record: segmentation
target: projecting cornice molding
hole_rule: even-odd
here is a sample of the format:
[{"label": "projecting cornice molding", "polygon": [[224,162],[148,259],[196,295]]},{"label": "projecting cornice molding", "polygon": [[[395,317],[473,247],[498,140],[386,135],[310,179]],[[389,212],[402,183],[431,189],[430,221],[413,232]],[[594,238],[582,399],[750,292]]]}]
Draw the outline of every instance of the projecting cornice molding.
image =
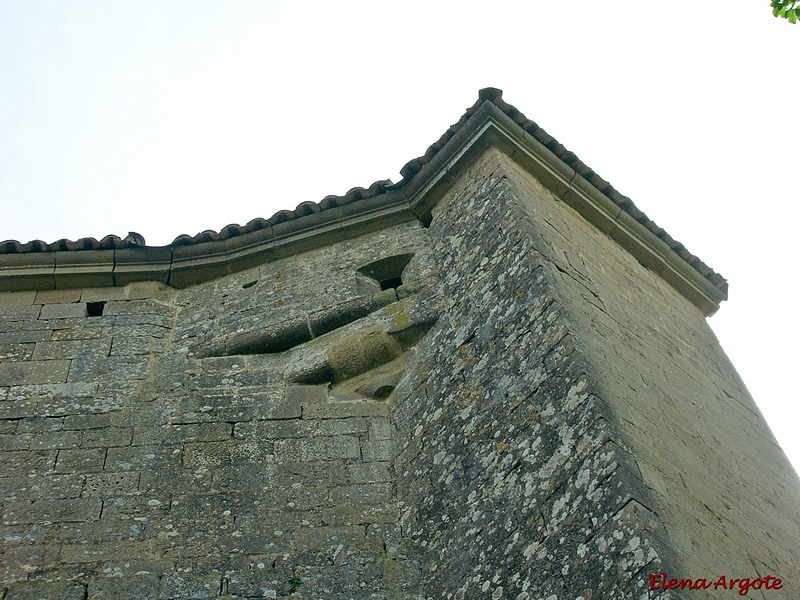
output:
[{"label": "projecting cornice molding", "polygon": [[630,252],[640,263],[661,276],[708,316],[712,315],[727,298],[727,283],[722,280],[721,286],[715,285],[684,259],[663,240],[606,196],[530,134],[523,130],[493,103],[487,101],[432,160],[424,166],[404,190],[411,206],[422,222],[428,223],[432,209],[457,177],[488,149],[493,147],[500,150],[533,175],[559,198],[576,210],[587,220]]},{"label": "projecting cornice molding", "polygon": [[294,211],[281,211],[268,221],[260,220],[255,228],[228,226],[219,233],[209,232],[191,238],[182,235],[169,247],[138,247],[86,250],[21,251],[0,253],[0,291],[120,286],[137,281],[157,281],[179,289],[281,258],[417,219],[428,224],[431,211],[456,179],[490,148],[497,148],[537,178],[561,200],[573,207],[588,221],[628,250],[641,264],[656,272],[707,315],[713,314],[727,297],[727,283],[646,217],[631,203],[520,112],[502,101],[499,90],[482,89],[479,101],[423,156],[408,163],[403,170],[403,180],[395,185],[379,181],[367,190],[358,188],[341,197],[329,197],[318,204],[304,202]]}]

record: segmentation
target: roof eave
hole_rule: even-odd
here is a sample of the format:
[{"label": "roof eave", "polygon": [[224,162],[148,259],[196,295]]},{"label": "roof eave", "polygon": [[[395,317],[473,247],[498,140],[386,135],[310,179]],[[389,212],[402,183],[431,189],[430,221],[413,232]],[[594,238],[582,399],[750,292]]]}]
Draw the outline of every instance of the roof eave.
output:
[{"label": "roof eave", "polygon": [[[232,238],[182,246],[0,255],[0,291],[111,286],[121,286],[136,281],[157,281],[179,288],[203,282],[257,265],[416,219],[428,224],[432,209],[454,181],[490,147],[499,149],[533,175],[559,198],[626,249],[643,265],[657,273],[707,315],[713,314],[727,297],[726,288],[717,287],[657,236],[516,123],[490,99],[485,100],[419,171],[388,191],[283,222]],[[72,255],[68,261],[55,258],[62,254]]]},{"label": "roof eave", "polygon": [[666,243],[611,200],[531,135],[526,132],[493,103],[487,100],[435,156],[433,160],[424,165],[403,190],[417,216],[425,223],[429,222],[431,211],[457,176],[490,147],[499,149],[533,175],[560,199],[571,206],[593,225],[619,243],[643,265],[659,275],[695,305],[707,316],[714,314],[722,301],[727,300],[727,286],[721,289],[712,283],[682,258]]}]

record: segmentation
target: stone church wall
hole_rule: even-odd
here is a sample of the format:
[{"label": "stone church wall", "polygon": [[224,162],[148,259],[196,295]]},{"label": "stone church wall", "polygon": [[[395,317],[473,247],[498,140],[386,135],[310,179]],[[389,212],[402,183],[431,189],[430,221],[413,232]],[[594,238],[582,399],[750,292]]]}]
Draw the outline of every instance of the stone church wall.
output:
[{"label": "stone church wall", "polygon": [[577,352],[548,268],[534,244],[500,154],[488,153],[456,183],[435,209],[429,230],[442,277],[447,311],[421,345],[419,375],[401,385],[392,397],[398,449],[395,469],[400,497],[409,507],[402,523],[420,549],[426,593],[435,598],[634,598],[643,595],[647,570],[661,571],[669,552],[652,533],[654,520],[640,475],[612,435],[614,417],[596,394],[584,358]]},{"label": "stone church wall", "polygon": [[391,460],[393,432],[387,398],[412,360],[416,343],[437,317],[434,267],[423,227],[409,224],[179,291],[149,283],[119,288],[3,294],[0,417],[2,432],[2,574],[9,598],[246,598],[295,597],[314,598],[416,598],[420,581],[419,565],[397,526],[403,505],[396,498]]},{"label": "stone church wall", "polygon": [[[500,159],[500,168],[513,183],[511,195],[526,214],[530,235],[561,303],[576,347],[587,362],[593,389],[614,416],[616,442],[630,455],[650,494],[637,499],[657,515],[664,541],[680,560],[671,576],[709,579],[776,576],[783,579],[782,590],[748,590],[748,598],[800,597],[800,506],[800,481],[700,311],[662,279],[638,263],[630,254],[585,221],[511,161]],[[724,597],[732,591],[703,591],[708,597]]]},{"label": "stone church wall", "polygon": [[796,598],[798,481],[697,308],[592,226],[498,150],[489,149],[451,180],[429,219],[408,221],[181,289],[144,281],[115,288],[0,293],[0,599],[265,598],[422,600],[728,597],[721,593],[647,590],[650,573],[689,577],[778,575],[788,581],[785,592],[752,591],[753,598]]}]

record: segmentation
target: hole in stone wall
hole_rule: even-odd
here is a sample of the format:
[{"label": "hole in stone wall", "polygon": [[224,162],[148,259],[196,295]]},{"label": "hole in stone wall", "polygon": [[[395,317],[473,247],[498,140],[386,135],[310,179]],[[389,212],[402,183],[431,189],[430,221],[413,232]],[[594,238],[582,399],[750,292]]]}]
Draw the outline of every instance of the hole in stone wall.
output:
[{"label": "hole in stone wall", "polygon": [[378,400],[384,400],[388,398],[394,390],[394,386],[388,385],[380,387],[376,390],[373,397]]},{"label": "hole in stone wall", "polygon": [[403,284],[401,277],[397,277],[395,278],[391,278],[380,282],[381,290],[395,289]]},{"label": "hole in stone wall", "polygon": [[402,277],[403,272],[413,256],[411,253],[392,256],[373,262],[358,269],[358,272],[376,281],[380,284],[381,290],[395,289],[403,284]]},{"label": "hole in stone wall", "polygon": [[89,317],[98,317],[103,315],[104,307],[106,303],[104,300],[99,302],[91,302],[87,303],[87,312]]},{"label": "hole in stone wall", "polygon": [[247,289],[256,285],[259,282],[256,280],[244,284],[242,285],[242,289]]}]

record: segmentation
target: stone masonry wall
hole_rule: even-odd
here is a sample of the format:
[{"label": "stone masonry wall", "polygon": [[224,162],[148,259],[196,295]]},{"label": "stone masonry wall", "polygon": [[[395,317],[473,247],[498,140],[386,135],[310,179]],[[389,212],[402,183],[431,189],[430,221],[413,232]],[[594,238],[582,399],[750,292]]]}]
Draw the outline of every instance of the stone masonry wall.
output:
[{"label": "stone masonry wall", "polygon": [[416,221],[272,262],[178,291],[150,282],[118,288],[0,293],[0,600],[268,598],[412,600],[480,598],[526,600],[725,598],[736,593],[647,591],[648,574],[665,571],[678,577],[778,575],[787,582],[783,592],[752,591],[749,598],[797,598],[799,482],[697,309],[499,152],[491,149],[457,179],[435,208],[428,229]]},{"label": "stone masonry wall", "polygon": [[[620,447],[615,416],[597,392],[585,360],[576,349],[548,267],[534,245],[499,154],[489,153],[456,183],[434,211],[430,231],[446,304],[444,315],[419,346],[419,367],[390,397],[396,428],[395,474],[404,505],[403,526],[421,550],[424,590],[428,597],[453,599],[644,598],[647,572],[673,568],[674,559],[660,537],[663,528],[648,507],[652,505],[636,465]],[[656,591],[650,598],[668,597]]]},{"label": "stone masonry wall", "polygon": [[[659,277],[636,262],[626,251],[582,219],[513,162],[501,158],[502,168],[525,215],[532,241],[562,304],[575,346],[586,359],[596,392],[606,402],[617,423],[617,441],[634,460],[650,492],[653,510],[665,526],[666,542],[681,559],[680,570],[669,575],[677,578],[762,577],[771,575],[783,578],[783,590],[749,590],[747,598],[800,598],[800,480],[772,435],[764,419],[699,311]],[[691,597],[727,598],[739,591],[690,591]]]},{"label": "stone masonry wall", "polygon": [[396,498],[391,460],[392,430],[386,398],[414,361],[415,345],[439,316],[434,274],[425,231],[418,222],[276,262],[178,292],[155,284],[132,284],[124,288],[2,294],[0,383],[2,578],[0,598],[100,599],[105,598],[419,598],[420,567],[398,527],[402,504]]}]

